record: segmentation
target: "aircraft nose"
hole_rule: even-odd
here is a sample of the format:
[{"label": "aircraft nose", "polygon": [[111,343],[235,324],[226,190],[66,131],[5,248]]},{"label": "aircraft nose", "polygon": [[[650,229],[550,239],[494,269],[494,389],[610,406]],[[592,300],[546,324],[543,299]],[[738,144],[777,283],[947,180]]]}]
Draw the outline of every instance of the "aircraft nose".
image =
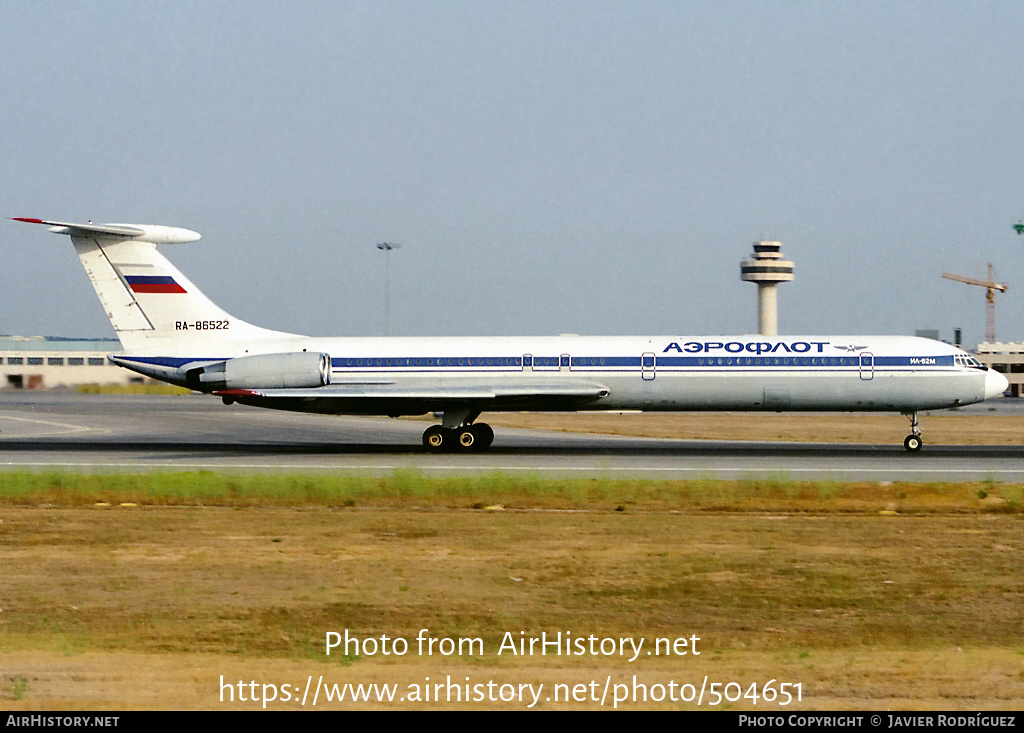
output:
[{"label": "aircraft nose", "polygon": [[985,399],[991,399],[1004,393],[1007,388],[1009,383],[1006,377],[993,369],[989,369],[986,374],[984,391]]}]

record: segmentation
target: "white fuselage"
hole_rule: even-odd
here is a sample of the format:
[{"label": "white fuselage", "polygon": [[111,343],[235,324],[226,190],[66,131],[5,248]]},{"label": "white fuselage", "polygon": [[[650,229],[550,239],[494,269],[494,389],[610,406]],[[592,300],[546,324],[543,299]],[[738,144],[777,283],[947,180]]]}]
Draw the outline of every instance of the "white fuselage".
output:
[{"label": "white fuselage", "polygon": [[[920,338],[889,336],[791,336],[770,338],[745,335],[702,337],[593,337],[581,336],[481,338],[323,338],[289,337],[242,343],[220,342],[210,350],[187,353],[124,356],[126,366],[171,382],[180,366],[236,357],[301,351],[322,352],[331,356],[331,384],[318,390],[303,390],[294,402],[265,405],[305,411],[395,414],[395,405],[358,397],[358,388],[468,388],[476,386],[585,383],[603,387],[605,394],[592,400],[536,399],[528,404],[528,410],[772,410],[918,411],[975,403],[1005,390],[1005,378],[978,365],[965,352],[947,344]],[[410,400],[409,409],[416,412],[443,410],[452,398]],[[518,402],[491,401],[484,410],[517,409]]]}]

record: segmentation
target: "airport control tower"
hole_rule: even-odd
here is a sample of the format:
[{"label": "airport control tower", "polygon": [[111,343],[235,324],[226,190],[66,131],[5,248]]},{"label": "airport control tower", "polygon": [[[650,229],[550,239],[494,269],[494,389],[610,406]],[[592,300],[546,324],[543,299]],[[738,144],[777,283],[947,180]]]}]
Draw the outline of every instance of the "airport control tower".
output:
[{"label": "airport control tower", "polygon": [[758,313],[760,334],[764,336],[776,336],[778,332],[777,305],[777,284],[794,280],[794,262],[782,260],[781,242],[760,240],[753,243],[753,252],[751,259],[741,262],[741,279],[758,284]]}]

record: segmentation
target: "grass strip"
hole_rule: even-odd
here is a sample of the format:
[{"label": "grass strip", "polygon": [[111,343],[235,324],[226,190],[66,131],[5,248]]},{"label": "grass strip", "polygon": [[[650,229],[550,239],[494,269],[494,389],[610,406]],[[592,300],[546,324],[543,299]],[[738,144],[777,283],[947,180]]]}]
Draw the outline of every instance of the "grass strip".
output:
[{"label": "grass strip", "polygon": [[729,481],[713,479],[699,480],[562,479],[494,472],[471,476],[429,476],[418,470],[402,469],[387,475],[224,474],[210,471],[120,474],[98,474],[51,472],[0,472],[0,505],[39,505],[72,506],[121,504],[250,507],[374,507],[492,509],[540,509],[622,511],[784,511],[863,513],[1021,513],[1024,485],[991,481],[955,483],[796,481],[785,478]]}]

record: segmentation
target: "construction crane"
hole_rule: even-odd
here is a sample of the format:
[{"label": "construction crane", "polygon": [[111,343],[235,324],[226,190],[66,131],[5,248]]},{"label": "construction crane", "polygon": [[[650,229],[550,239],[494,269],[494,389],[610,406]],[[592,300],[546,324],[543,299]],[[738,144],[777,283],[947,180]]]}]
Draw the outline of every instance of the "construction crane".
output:
[{"label": "construction crane", "polygon": [[1005,292],[1008,288],[1008,284],[993,282],[993,265],[988,262],[988,280],[984,280],[950,273],[943,273],[942,277],[947,279],[987,288],[986,299],[987,306],[986,315],[986,341],[992,343],[996,341],[995,320],[995,292]]}]

